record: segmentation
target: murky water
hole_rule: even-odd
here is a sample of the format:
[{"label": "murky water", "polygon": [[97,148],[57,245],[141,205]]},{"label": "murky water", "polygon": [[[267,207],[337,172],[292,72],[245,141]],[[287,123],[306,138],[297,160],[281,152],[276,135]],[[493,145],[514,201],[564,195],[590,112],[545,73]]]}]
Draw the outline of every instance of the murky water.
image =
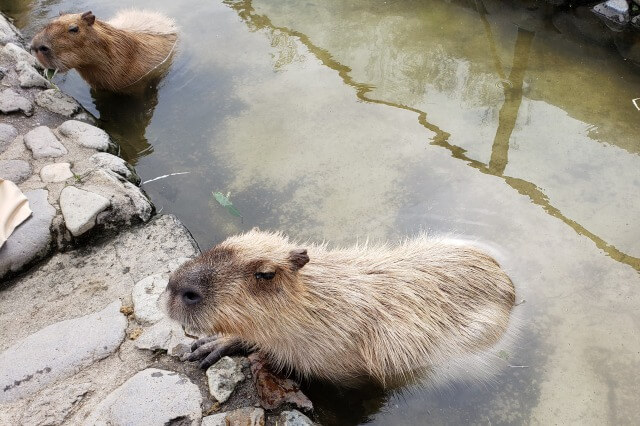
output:
[{"label": "murky water", "polygon": [[[425,230],[473,238],[498,248],[524,302],[515,309],[523,319],[521,335],[500,373],[487,383],[455,385],[448,389],[412,389],[390,395],[375,389],[339,390],[315,385],[309,390],[324,424],[355,424],[366,421],[376,424],[615,424],[634,423],[640,416],[640,337],[640,136],[640,115],[631,102],[640,95],[640,73],[600,38],[564,32],[574,17],[544,8],[528,11],[520,2],[476,1],[342,1],[332,0],[227,2],[194,0],[189,3],[145,0],[134,3],[173,15],[182,29],[181,49],[166,80],[143,101],[108,97],[94,98],[76,73],[61,77],[60,86],[101,117],[101,123],[120,142],[124,156],[135,165],[144,180],[169,173],[190,172],[144,185],[159,209],[179,216],[204,249],[228,235],[255,226],[281,229],[299,238],[327,239],[338,244],[353,242],[359,237],[394,238]],[[110,16],[121,3],[113,0],[96,3],[54,1],[10,2],[11,10],[28,36],[59,11],[92,9],[98,18]],[[244,218],[231,215],[211,197],[215,190],[228,194]]]}]

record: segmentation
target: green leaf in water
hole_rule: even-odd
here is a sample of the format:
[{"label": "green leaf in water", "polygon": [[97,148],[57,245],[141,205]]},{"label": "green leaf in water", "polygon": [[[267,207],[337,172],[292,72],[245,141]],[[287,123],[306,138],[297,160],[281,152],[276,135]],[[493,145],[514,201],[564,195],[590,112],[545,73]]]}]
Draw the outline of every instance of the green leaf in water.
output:
[{"label": "green leaf in water", "polygon": [[231,202],[228,197],[229,195],[226,196],[220,192],[212,192],[215,199],[219,204],[227,209],[228,212],[234,216],[242,218],[241,213],[237,209]]}]

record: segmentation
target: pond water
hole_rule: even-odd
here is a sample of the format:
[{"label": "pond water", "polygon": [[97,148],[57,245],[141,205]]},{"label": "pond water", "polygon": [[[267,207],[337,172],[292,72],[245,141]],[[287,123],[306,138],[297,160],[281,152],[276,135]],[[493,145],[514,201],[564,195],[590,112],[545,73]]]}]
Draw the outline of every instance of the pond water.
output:
[{"label": "pond water", "polygon": [[[309,390],[322,424],[562,424],[630,424],[640,418],[640,224],[640,113],[631,102],[640,96],[640,73],[605,41],[561,31],[575,23],[572,13],[517,2],[483,1],[280,0],[175,2],[166,0],[138,0],[134,6],[154,8],[174,17],[182,30],[179,52],[166,79],[144,102],[93,95],[75,72],[57,77],[59,86],[96,114],[121,145],[122,155],[134,165],[144,180],[171,173],[188,172],[143,185],[159,210],[179,216],[204,249],[234,233],[251,228],[280,229],[295,237],[347,244],[364,237],[391,239],[424,231],[478,240],[500,251],[503,263],[517,286],[521,329],[514,349],[501,354],[505,367],[488,381],[432,389],[419,387],[393,393],[370,389],[341,390],[313,383]],[[111,17],[120,1],[3,1],[5,11],[14,16],[27,37],[61,11],[93,10],[98,19]],[[228,195],[243,217],[232,216],[211,195],[218,191]]]}]

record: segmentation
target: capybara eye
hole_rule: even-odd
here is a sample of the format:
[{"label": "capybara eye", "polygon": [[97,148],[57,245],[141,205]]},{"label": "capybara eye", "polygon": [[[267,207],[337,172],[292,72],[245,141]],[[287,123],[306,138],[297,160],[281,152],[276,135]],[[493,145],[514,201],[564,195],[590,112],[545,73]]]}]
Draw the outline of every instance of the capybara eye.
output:
[{"label": "capybara eye", "polygon": [[275,272],[257,272],[254,276],[258,279],[272,280],[275,276]]},{"label": "capybara eye", "polygon": [[76,33],[79,31],[79,27],[77,25],[73,24],[69,26],[69,32]]},{"label": "capybara eye", "polygon": [[198,293],[194,291],[189,290],[182,292],[182,298],[185,304],[189,305],[193,305],[196,304],[202,300],[202,296]]}]

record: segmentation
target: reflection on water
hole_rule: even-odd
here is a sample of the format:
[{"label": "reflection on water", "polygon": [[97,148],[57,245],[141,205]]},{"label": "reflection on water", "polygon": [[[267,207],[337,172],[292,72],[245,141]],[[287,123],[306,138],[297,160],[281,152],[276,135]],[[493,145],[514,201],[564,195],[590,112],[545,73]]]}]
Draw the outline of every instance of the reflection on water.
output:
[{"label": "reflection on water", "polygon": [[[190,172],[144,185],[160,210],[179,215],[203,248],[251,226],[282,229],[299,238],[328,239],[334,244],[349,243],[363,237],[396,238],[425,229],[437,233],[453,233],[494,246],[517,286],[522,328],[516,346],[506,354],[505,368],[488,383],[452,383],[450,389],[411,388],[395,394],[373,389],[341,390],[314,383],[308,388],[323,424],[526,423],[631,423],[640,416],[637,392],[640,312],[640,232],[636,221],[640,213],[640,140],[637,136],[639,114],[629,101],[640,94],[640,75],[608,47],[613,38],[589,44],[574,28],[588,25],[591,36],[599,33],[599,20],[575,21],[581,10],[525,7],[525,2],[479,1],[283,1],[192,1],[188,9],[171,1],[139,2],[175,17],[182,29],[181,48],[162,86],[142,100],[94,97],[74,72],[58,82],[102,118],[100,123],[118,138],[125,156],[135,162],[143,180],[174,172]],[[24,31],[31,35],[41,21],[65,9],[85,8],[67,1],[34,2]],[[244,218],[244,223],[227,213],[210,195],[217,191],[227,193]],[[113,0],[90,6],[98,16],[110,16],[120,3]]]}]

